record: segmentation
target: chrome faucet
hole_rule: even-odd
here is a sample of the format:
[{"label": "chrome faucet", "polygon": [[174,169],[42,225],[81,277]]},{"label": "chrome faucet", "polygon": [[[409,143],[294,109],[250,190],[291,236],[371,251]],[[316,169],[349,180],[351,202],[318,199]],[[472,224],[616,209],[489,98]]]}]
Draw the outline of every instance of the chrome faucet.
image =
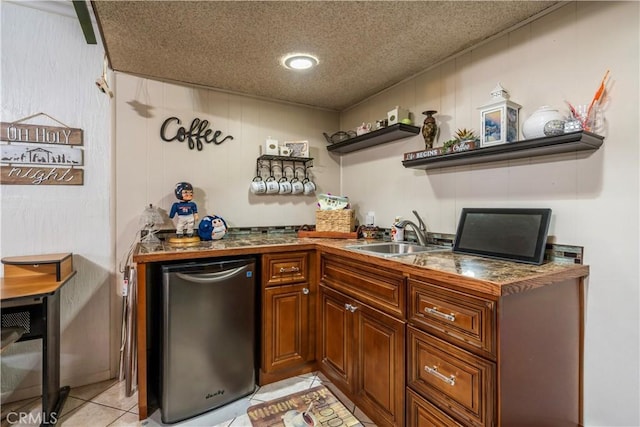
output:
[{"label": "chrome faucet", "polygon": [[413,222],[409,220],[405,220],[398,222],[397,226],[401,228],[405,228],[406,226],[411,225],[416,235],[417,240],[419,245],[423,246],[427,246],[427,237],[426,233],[427,233],[426,227],[424,222],[417,212],[417,211],[413,210],[412,212],[416,217],[418,221],[419,225],[417,225]]}]

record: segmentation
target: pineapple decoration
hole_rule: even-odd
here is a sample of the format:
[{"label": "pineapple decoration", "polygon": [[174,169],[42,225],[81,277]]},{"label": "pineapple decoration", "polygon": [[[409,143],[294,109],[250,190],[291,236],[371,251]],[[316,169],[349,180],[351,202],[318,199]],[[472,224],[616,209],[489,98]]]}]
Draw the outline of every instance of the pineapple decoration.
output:
[{"label": "pineapple decoration", "polygon": [[438,131],[438,127],[435,119],[432,115],[438,112],[434,110],[429,110],[422,113],[427,116],[424,120],[422,128],[422,134],[425,141],[425,149],[432,149]]}]

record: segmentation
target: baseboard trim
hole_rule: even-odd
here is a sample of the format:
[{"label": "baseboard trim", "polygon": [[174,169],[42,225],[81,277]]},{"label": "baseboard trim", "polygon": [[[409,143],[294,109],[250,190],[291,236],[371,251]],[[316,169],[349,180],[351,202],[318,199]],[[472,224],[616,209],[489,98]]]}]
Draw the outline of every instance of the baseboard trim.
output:
[{"label": "baseboard trim", "polygon": [[[77,387],[104,381],[114,378],[109,369],[100,372],[89,375],[76,376],[72,377],[62,377],[60,383],[60,387],[64,386]],[[4,404],[22,400],[41,396],[42,392],[41,384],[38,385],[1,392],[0,403]]]}]

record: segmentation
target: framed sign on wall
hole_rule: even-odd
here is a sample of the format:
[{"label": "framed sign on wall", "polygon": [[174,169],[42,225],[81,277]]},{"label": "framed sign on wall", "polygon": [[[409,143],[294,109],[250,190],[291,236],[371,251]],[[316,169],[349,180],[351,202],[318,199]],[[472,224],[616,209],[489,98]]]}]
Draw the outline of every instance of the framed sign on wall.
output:
[{"label": "framed sign on wall", "polygon": [[[84,185],[84,162],[83,133],[82,129],[68,127],[45,113],[40,113],[14,122],[0,122],[0,184],[5,185]],[[41,115],[45,116],[63,125],[63,127],[37,124],[26,124],[22,122]]]}]

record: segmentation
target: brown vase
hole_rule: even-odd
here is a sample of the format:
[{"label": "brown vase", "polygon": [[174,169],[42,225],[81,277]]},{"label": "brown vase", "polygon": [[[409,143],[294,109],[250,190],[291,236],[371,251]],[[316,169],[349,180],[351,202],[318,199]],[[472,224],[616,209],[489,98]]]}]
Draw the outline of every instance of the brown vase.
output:
[{"label": "brown vase", "polygon": [[424,120],[422,128],[422,134],[425,141],[425,148],[429,149],[433,148],[438,129],[435,118],[432,115],[438,112],[434,110],[429,110],[421,113],[427,116]]}]

